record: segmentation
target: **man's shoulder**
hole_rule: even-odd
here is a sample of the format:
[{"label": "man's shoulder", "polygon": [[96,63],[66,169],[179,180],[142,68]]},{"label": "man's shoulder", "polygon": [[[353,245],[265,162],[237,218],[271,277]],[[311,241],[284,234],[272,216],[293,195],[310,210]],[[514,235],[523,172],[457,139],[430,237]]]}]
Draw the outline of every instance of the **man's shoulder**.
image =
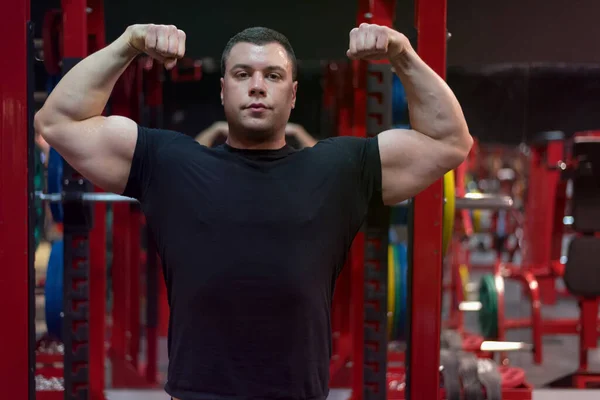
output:
[{"label": "man's shoulder", "polygon": [[138,128],[139,142],[145,142],[146,148],[158,154],[165,155],[173,154],[176,157],[203,147],[190,136],[178,131],[167,129],[151,128],[140,126]]},{"label": "man's shoulder", "polygon": [[359,137],[353,136],[336,136],[320,140],[314,147],[321,145],[323,149],[335,150],[336,149],[342,149],[356,147],[360,147],[365,145],[369,142],[376,139],[376,137],[370,138]]},{"label": "man's shoulder", "polygon": [[177,142],[194,141],[194,139],[187,135],[181,132],[169,129],[161,128],[153,128],[145,126],[138,125],[138,135],[142,136],[146,138],[155,142],[167,143],[170,142]]},{"label": "man's shoulder", "polygon": [[316,154],[320,154],[321,156],[326,155],[335,159],[340,157],[346,159],[349,157],[353,158],[360,157],[363,152],[377,141],[377,137],[370,138],[366,138],[350,136],[338,136],[325,139],[318,142],[313,148]]}]

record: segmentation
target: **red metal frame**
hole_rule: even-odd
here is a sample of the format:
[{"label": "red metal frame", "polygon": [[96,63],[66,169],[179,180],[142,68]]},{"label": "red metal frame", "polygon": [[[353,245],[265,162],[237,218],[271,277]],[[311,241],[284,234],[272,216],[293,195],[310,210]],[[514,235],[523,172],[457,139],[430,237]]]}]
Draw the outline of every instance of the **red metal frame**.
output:
[{"label": "red metal frame", "polygon": [[29,247],[28,218],[28,101],[27,22],[29,18],[29,1],[16,0],[3,4],[3,20],[1,25],[3,37],[11,39],[1,41],[2,54],[10,54],[10,62],[3,62],[0,102],[4,106],[0,116],[0,189],[2,193],[0,204],[0,242],[2,246],[0,253],[0,265],[4,266],[0,279],[0,295],[2,299],[4,321],[10,321],[10,328],[3,329],[2,338],[3,348],[3,361],[0,366],[0,375],[3,381],[10,384],[3,385],[3,396],[7,398],[24,399],[29,398],[29,352],[34,351],[30,347],[29,341],[31,325],[28,318],[33,318],[29,312],[29,260],[30,254]]},{"label": "red metal frame", "polygon": [[[90,233],[90,324],[92,328],[90,332],[89,368],[91,400],[104,400],[105,376],[106,292],[106,267],[107,263],[106,256],[106,204],[96,203],[94,207],[94,226]],[[86,5],[93,10],[87,16],[88,53],[92,53],[105,47],[104,16],[103,0],[88,0]],[[99,188],[94,189],[98,191],[103,191]]]},{"label": "red metal frame", "polygon": [[564,227],[563,220],[566,201],[566,182],[560,178],[561,171],[556,168],[558,163],[565,160],[565,149],[563,141],[551,141],[548,145],[532,146],[529,169],[528,192],[525,214],[526,220],[524,231],[526,248],[522,249],[523,265],[537,277],[540,288],[541,299],[544,304],[552,304],[556,302],[555,276],[550,267],[552,263],[560,260]]},{"label": "red metal frame", "polygon": [[[409,289],[409,322],[410,332],[407,383],[408,394],[411,398],[440,399],[439,359],[440,349],[441,318],[442,266],[442,221],[443,187],[442,181],[438,180],[414,198],[414,219],[412,241],[411,287],[419,290]],[[447,4],[446,0],[416,0],[416,26],[418,33],[418,54],[443,79],[446,74],[446,43],[447,39],[446,20]]]}]

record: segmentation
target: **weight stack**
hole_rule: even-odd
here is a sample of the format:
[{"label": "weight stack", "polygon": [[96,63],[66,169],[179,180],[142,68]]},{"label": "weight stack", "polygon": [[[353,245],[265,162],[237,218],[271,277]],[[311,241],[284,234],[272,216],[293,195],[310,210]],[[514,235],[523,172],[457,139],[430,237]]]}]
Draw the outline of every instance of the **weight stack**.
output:
[{"label": "weight stack", "polygon": [[[92,227],[92,209],[90,203],[86,204],[77,200],[82,192],[89,192],[92,188],[91,184],[69,165],[65,161],[62,178],[64,197],[65,201],[63,205],[64,215],[64,269],[63,292],[64,316],[62,334],[64,346],[64,376],[65,400],[89,399],[89,339],[90,329],[89,325],[90,251],[90,231]],[[63,62],[63,76],[81,59],[65,58]]]},{"label": "weight stack", "polygon": [[[388,275],[388,255],[390,210],[379,201],[373,200],[370,206],[366,224],[364,303],[364,376],[363,399],[368,400],[385,400],[387,395],[387,297]],[[392,72],[388,64],[369,64],[367,71],[367,137],[373,137],[385,130],[390,129],[392,121]]]}]

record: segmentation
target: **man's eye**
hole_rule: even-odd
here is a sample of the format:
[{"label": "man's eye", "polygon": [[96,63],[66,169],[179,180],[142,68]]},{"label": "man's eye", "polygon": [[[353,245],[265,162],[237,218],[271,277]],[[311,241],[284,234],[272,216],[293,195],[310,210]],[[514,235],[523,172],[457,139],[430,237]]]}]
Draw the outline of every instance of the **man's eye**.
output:
[{"label": "man's eye", "polygon": [[237,77],[242,78],[248,77],[248,73],[243,71],[236,73],[236,75]]},{"label": "man's eye", "polygon": [[281,79],[281,76],[280,75],[275,73],[271,73],[270,75],[269,73],[269,78],[273,80],[277,80]]}]

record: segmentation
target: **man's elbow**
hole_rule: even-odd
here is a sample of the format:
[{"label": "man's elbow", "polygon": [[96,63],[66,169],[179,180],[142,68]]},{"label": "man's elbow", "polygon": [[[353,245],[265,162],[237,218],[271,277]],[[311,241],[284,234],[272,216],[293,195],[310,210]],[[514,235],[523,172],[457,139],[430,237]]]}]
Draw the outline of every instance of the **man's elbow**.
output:
[{"label": "man's elbow", "polygon": [[57,129],[57,122],[49,115],[47,111],[43,108],[37,112],[34,117],[34,129],[36,134],[41,136],[52,147],[57,139],[56,137],[60,129]]},{"label": "man's elbow", "polygon": [[466,130],[455,136],[454,140],[447,144],[445,155],[443,158],[445,168],[449,170],[456,168],[466,160],[472,148],[474,141],[468,130]]},{"label": "man's elbow", "polygon": [[49,122],[45,115],[43,109],[36,112],[34,118],[34,128],[35,132],[41,136],[44,140],[48,141],[49,132],[51,131]]}]

